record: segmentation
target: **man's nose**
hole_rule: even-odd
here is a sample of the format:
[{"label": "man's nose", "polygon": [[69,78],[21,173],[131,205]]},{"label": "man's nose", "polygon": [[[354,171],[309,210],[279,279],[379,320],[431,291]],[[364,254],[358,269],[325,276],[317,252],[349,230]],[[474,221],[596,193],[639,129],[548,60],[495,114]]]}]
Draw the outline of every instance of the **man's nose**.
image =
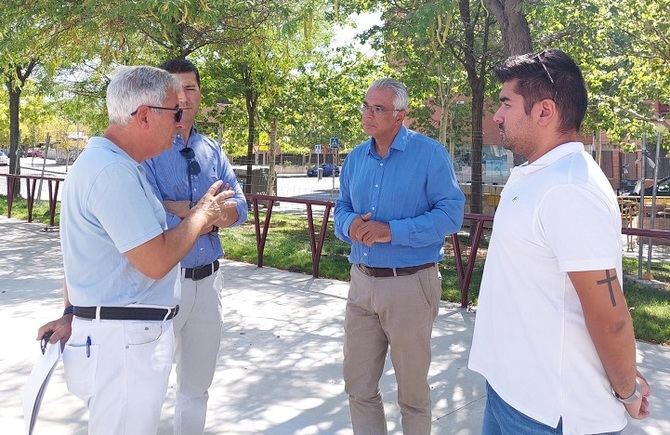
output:
[{"label": "man's nose", "polygon": [[501,116],[500,115],[500,107],[495,113],[493,117],[493,121],[497,124],[499,124],[499,125],[503,123],[503,120]]},{"label": "man's nose", "polygon": [[181,107],[182,106],[187,106],[188,100],[186,96],[186,93],[183,89],[178,92],[178,101]]}]

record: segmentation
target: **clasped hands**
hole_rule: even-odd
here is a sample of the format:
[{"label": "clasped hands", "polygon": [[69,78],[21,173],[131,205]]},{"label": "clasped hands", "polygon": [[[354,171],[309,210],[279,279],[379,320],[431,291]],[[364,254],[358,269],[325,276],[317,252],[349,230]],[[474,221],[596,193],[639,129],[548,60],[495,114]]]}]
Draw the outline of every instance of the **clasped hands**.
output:
[{"label": "clasped hands", "polygon": [[372,212],[365,213],[367,214],[357,216],[351,224],[349,230],[349,237],[354,241],[364,244],[369,247],[376,243],[387,243],[391,242],[391,231],[389,223],[371,220]]}]

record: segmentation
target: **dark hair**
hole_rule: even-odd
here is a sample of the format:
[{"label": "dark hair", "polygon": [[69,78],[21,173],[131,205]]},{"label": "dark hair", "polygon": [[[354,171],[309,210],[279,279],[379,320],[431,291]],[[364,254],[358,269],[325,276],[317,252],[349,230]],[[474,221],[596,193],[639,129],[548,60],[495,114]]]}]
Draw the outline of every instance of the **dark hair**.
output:
[{"label": "dark hair", "polygon": [[200,88],[200,78],[198,70],[196,66],[190,61],[181,57],[176,59],[172,59],[164,62],[158,67],[171,73],[185,73],[194,72],[198,86]]},{"label": "dark hair", "polygon": [[587,108],[587,91],[581,71],[572,58],[562,51],[557,49],[548,49],[538,53],[531,53],[509,57],[495,68],[496,78],[502,83],[517,79],[518,81],[515,91],[523,97],[525,114],[530,114],[532,107],[539,101],[546,99],[554,100],[558,108],[560,120],[559,128],[562,134],[574,130],[579,131]]}]

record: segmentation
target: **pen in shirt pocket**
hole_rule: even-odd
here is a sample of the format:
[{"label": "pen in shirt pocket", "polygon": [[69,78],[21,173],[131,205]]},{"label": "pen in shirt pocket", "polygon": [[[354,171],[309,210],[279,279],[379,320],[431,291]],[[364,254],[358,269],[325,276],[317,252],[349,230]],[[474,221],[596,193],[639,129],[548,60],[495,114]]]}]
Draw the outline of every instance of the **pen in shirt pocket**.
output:
[{"label": "pen in shirt pocket", "polygon": [[88,359],[90,356],[91,338],[90,336],[87,336],[86,343],[86,355]]}]

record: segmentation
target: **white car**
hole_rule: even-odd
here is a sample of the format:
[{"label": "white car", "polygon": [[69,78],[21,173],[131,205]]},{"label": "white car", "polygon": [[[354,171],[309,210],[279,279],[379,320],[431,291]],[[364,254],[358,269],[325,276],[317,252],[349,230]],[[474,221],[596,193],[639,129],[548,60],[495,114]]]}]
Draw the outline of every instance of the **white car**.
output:
[{"label": "white car", "polygon": [[0,166],[10,165],[9,164],[9,159],[7,155],[4,152],[0,151]]}]

